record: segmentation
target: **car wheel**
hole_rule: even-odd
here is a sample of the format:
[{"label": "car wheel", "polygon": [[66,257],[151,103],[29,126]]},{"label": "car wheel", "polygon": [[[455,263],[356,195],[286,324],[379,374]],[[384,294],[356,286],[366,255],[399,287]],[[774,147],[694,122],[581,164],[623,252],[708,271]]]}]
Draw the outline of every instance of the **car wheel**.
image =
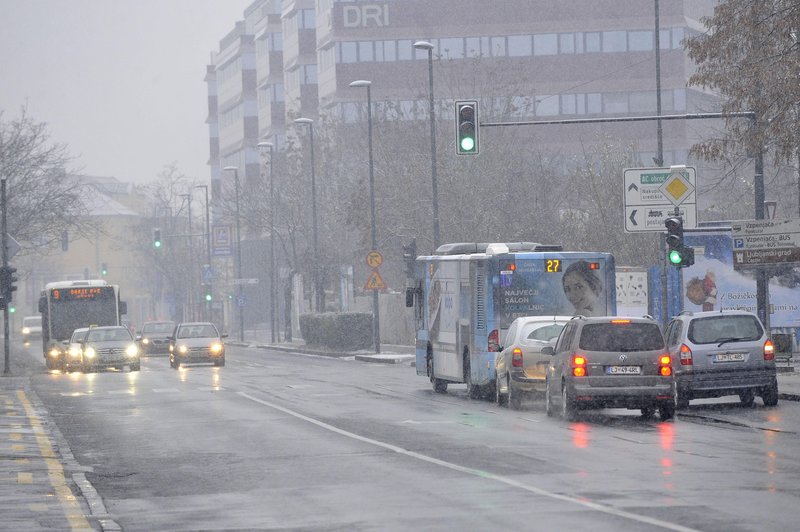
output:
[{"label": "car wheel", "polygon": [[645,419],[649,419],[653,417],[655,413],[656,408],[652,406],[649,406],[641,408],[641,413],[643,418]]},{"label": "car wheel", "polygon": [[670,402],[668,403],[662,403],[659,407],[659,416],[662,421],[666,421],[673,418],[675,414],[675,402]]},{"label": "car wheel", "polygon": [[136,371],[140,371],[140,365],[138,362],[137,364],[133,364],[129,366],[129,368],[131,372]]},{"label": "car wheel", "polygon": [[676,394],[676,409],[684,409],[688,408],[690,400],[687,393],[678,391]]},{"label": "car wheel", "polygon": [[764,389],[762,394],[762,398],[764,405],[769,407],[778,405],[778,387],[777,380],[773,380],[772,384]]},{"label": "car wheel", "polygon": [[745,390],[738,393],[741,404],[745,407],[749,407],[753,406],[755,398],[755,394],[753,390]]},{"label": "car wheel", "polygon": [[447,382],[443,380],[439,379],[434,376],[434,365],[433,361],[432,354],[428,353],[427,362],[428,373],[432,388],[435,393],[446,393],[447,389]]},{"label": "car wheel", "polygon": [[565,384],[562,384],[562,390],[561,397],[562,401],[561,408],[561,417],[567,421],[571,421],[575,419],[576,409],[573,400],[569,397],[566,386]]},{"label": "car wheel", "polygon": [[224,358],[214,362],[214,366],[219,367],[224,367],[225,365],[225,360]]},{"label": "car wheel", "polygon": [[545,401],[546,415],[549,417],[553,417],[555,413],[552,402],[552,396],[549,381],[547,381],[545,387]]},{"label": "car wheel", "polygon": [[508,395],[501,392],[500,377],[499,375],[496,376],[495,391],[495,399],[498,406],[508,406]]},{"label": "car wheel", "polygon": [[514,391],[513,385],[509,376],[507,381],[508,393],[508,399],[509,407],[515,410],[519,410],[522,406],[522,393],[518,390]]}]

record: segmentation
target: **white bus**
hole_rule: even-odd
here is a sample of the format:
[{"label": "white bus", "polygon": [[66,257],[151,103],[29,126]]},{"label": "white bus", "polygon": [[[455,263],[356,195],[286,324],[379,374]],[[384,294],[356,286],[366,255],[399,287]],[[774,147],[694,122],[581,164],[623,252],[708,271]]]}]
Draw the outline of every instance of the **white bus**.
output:
[{"label": "white bus", "polygon": [[41,292],[38,307],[42,317],[42,331],[43,353],[48,369],[63,369],[65,362],[65,340],[69,340],[75,329],[94,325],[98,326],[121,325],[121,315],[127,314],[127,304],[119,299],[119,286],[110,284],[103,280],[81,280],[79,281],[62,281],[48,283]]}]

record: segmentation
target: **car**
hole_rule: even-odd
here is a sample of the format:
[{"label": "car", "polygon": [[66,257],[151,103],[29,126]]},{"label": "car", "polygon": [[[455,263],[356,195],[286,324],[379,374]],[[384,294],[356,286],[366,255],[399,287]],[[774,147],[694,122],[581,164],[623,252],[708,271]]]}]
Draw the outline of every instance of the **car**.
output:
[{"label": "car", "polygon": [[497,405],[518,409],[525,395],[536,393],[545,394],[545,385],[546,369],[550,361],[551,356],[542,354],[542,349],[547,346],[553,346],[564,326],[571,320],[571,316],[529,316],[516,318],[510,325],[501,349],[495,360],[496,383],[495,388]]},{"label": "car", "polygon": [[23,318],[21,330],[23,341],[25,344],[30,343],[32,339],[42,339],[42,320],[41,316],[27,316]]},{"label": "car", "polygon": [[136,336],[140,351],[141,356],[149,356],[158,354],[169,355],[170,338],[175,328],[176,323],[173,321],[147,321],[142,327],[140,331]]},{"label": "car", "polygon": [[72,334],[70,339],[64,342],[65,346],[64,353],[63,369],[66,373],[71,370],[84,370],[82,344],[89,329],[88,327],[75,329]]},{"label": "car", "polygon": [[182,363],[209,362],[220,367],[225,366],[225,348],[223,340],[228,334],[221,334],[212,322],[188,322],[177,325],[170,339],[169,350],[170,367],[178,369]]},{"label": "car", "polygon": [[672,364],[658,323],[650,317],[592,317],[576,316],[569,321],[562,331],[554,347],[542,348],[543,353],[552,355],[547,371],[545,391],[546,412],[549,417],[555,415],[557,405],[563,419],[571,420],[575,418],[578,410],[605,408],[640,409],[643,417],[650,418],[658,408],[660,419],[665,421],[673,417],[675,412],[675,387]]},{"label": "car", "polygon": [[741,403],[746,406],[752,406],[756,395],[761,396],[764,406],[775,406],[778,402],[778,387],[775,360],[775,348],[757,315],[751,312],[742,310],[718,310],[697,312],[683,312],[671,320],[666,329],[667,347],[675,362],[675,377],[677,388],[677,408],[687,408],[691,399],[720,397],[738,394]]},{"label": "car", "polygon": [[123,326],[102,326],[89,328],[79,345],[82,353],[82,368],[85,373],[104,368],[112,368],[121,369],[125,366],[129,367],[130,371],[140,371],[140,356],[133,337],[128,329]]}]

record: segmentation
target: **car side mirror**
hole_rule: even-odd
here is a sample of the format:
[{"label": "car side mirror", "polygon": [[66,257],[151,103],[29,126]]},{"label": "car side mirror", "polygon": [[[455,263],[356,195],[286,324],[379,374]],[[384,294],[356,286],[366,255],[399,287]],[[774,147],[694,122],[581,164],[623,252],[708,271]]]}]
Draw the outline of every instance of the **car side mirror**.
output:
[{"label": "car side mirror", "polygon": [[142,339],[142,334],[137,333],[135,336],[135,340],[138,341]]},{"label": "car side mirror", "polygon": [[219,336],[222,338],[227,338],[229,336],[228,333],[223,333]]},{"label": "car side mirror", "polygon": [[61,343],[66,346],[67,346],[71,343],[70,342],[69,340],[62,340],[62,342]]},{"label": "car side mirror", "polygon": [[546,346],[541,349],[541,353],[544,355],[549,355],[551,356],[555,354],[555,351],[553,346]]}]

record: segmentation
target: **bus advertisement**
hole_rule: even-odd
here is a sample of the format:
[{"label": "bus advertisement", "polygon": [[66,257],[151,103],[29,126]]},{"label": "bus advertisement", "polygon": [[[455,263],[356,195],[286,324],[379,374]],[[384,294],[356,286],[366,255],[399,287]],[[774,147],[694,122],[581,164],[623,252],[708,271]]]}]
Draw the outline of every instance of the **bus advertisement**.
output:
[{"label": "bus advertisement", "polygon": [[616,291],[614,258],[610,253],[566,252],[559,247],[520,242],[489,244],[447,244],[439,247],[435,255],[418,257],[415,264],[415,286],[407,291],[406,305],[415,307],[416,341],[416,373],[430,379],[435,391],[444,392],[448,383],[466,383],[469,395],[474,398],[493,396],[495,383],[495,357],[511,322],[517,317],[535,315],[543,316],[572,315],[598,316],[616,314]]},{"label": "bus advertisement", "polygon": [[42,331],[43,353],[48,369],[60,369],[64,367],[65,359],[65,346],[63,342],[69,339],[75,329],[92,326],[120,325],[122,315],[127,313],[127,304],[119,299],[119,286],[111,285],[102,280],[83,280],[81,281],[62,281],[48,283],[42,291],[39,300],[38,307],[42,317]]}]

